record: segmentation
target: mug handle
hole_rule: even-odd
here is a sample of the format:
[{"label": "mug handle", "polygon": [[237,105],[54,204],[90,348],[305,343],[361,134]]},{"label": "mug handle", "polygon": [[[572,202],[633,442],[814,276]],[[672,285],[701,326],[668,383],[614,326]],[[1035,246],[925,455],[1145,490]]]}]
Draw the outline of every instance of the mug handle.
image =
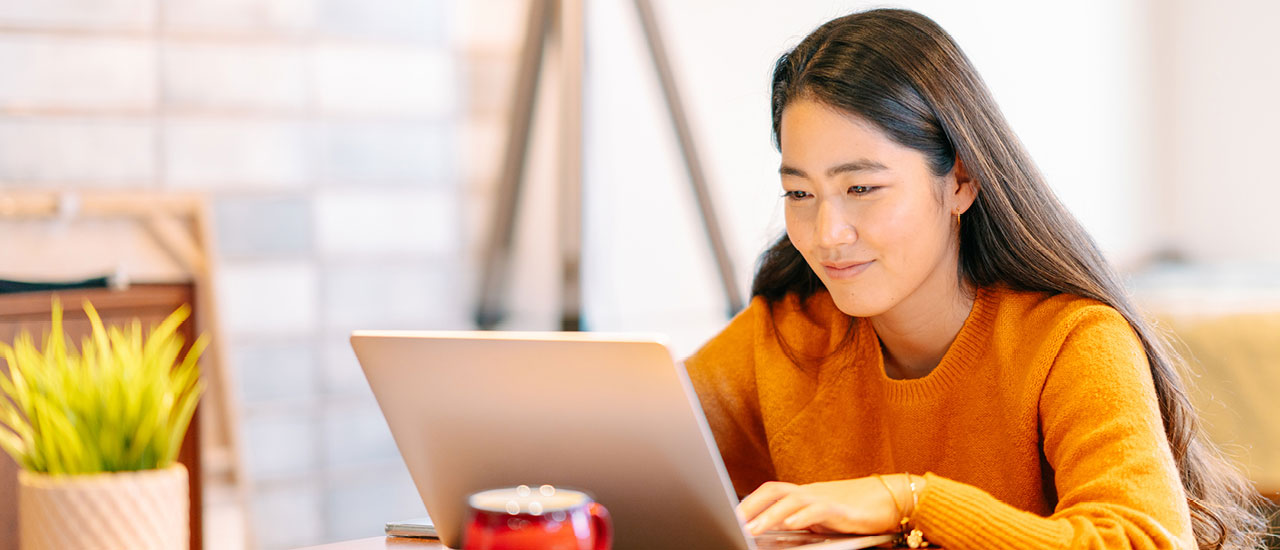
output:
[{"label": "mug handle", "polygon": [[595,550],[610,550],[612,542],[613,535],[610,515],[605,507],[593,501],[588,509],[596,532],[596,539]]}]

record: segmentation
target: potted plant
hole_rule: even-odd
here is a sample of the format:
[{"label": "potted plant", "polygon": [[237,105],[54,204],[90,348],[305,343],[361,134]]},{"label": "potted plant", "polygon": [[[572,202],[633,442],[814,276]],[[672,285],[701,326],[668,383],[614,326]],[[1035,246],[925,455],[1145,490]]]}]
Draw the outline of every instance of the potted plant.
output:
[{"label": "potted plant", "polygon": [[187,470],[175,460],[203,388],[196,363],[207,343],[205,336],[197,339],[179,363],[184,338],[177,331],[191,310],[183,305],[145,335],[137,318],[128,327],[106,327],[90,302],[83,303],[93,331],[77,351],[64,336],[61,305],[54,299],[51,328],[40,350],[25,330],[11,345],[0,342],[0,354],[8,365],[8,375],[0,368],[0,446],[19,464],[19,517],[20,547],[25,550],[64,548],[91,549],[187,549],[189,535]]}]

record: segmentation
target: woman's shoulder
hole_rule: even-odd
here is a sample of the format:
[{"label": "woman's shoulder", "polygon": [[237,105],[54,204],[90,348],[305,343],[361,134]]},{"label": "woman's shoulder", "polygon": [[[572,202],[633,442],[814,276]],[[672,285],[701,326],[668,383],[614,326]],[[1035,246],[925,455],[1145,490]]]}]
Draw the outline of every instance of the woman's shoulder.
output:
[{"label": "woman's shoulder", "polygon": [[1142,348],[1135,331],[1120,311],[1098,300],[1067,293],[1021,290],[1013,289],[1006,286],[995,286],[983,289],[989,302],[989,316],[992,327],[991,341],[1008,360],[1021,363],[1032,357],[1032,364],[1041,364],[1046,368],[1056,360],[1066,346],[1078,346],[1127,354],[1140,353]]},{"label": "woman's shoulder", "polygon": [[1069,293],[1015,289],[999,283],[982,290],[990,302],[991,316],[997,327],[1007,329],[1016,328],[1030,331],[1066,334],[1083,325],[1101,324],[1116,328],[1125,328],[1129,326],[1123,315],[1113,307],[1098,300]]}]

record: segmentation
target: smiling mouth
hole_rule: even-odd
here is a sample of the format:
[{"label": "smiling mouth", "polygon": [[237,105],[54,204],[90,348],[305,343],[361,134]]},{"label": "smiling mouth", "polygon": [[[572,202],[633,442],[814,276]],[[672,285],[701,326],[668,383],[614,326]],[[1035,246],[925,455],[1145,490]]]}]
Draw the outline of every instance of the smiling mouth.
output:
[{"label": "smiling mouth", "polygon": [[823,269],[830,278],[839,280],[852,278],[866,270],[875,260],[865,262],[846,264],[840,267],[836,265],[823,264]]}]

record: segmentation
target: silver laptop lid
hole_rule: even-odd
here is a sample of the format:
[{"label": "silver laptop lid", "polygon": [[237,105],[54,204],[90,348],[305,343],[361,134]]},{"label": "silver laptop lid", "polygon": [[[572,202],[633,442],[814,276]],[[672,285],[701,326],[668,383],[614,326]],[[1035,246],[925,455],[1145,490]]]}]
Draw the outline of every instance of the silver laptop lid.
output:
[{"label": "silver laptop lid", "polygon": [[445,545],[460,548],[467,494],[503,486],[547,484],[586,491],[611,512],[615,528],[614,547],[620,550],[667,548],[719,548],[741,550],[751,547],[733,510],[737,501],[688,377],[659,338],[617,334],[579,333],[355,331],[351,343],[420,494]]}]

